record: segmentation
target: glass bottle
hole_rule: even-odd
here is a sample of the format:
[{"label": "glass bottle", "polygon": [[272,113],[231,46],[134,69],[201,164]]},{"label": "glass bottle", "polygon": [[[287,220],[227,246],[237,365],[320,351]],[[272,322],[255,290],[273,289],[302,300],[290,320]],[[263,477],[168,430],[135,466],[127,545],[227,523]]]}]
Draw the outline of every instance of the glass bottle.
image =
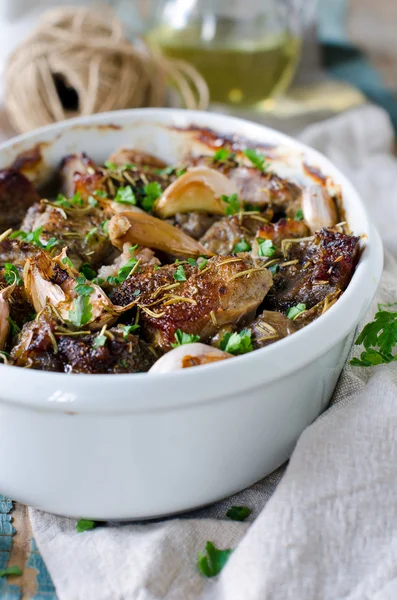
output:
[{"label": "glass bottle", "polygon": [[167,56],[185,60],[193,64],[203,76],[208,84],[212,103],[228,104],[237,107],[250,107],[261,109],[268,98],[285,91],[293,77],[300,55],[300,34],[299,17],[301,0],[157,0],[150,19],[146,39],[149,45]]}]

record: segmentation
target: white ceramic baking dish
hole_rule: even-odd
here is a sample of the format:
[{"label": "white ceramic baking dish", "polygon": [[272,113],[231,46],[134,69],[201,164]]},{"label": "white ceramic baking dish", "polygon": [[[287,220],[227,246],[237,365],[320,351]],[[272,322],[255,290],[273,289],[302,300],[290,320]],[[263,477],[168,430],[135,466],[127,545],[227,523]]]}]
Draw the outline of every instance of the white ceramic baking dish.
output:
[{"label": "white ceramic baking dish", "polygon": [[163,109],[147,109],[104,114],[63,122],[17,138],[0,146],[0,168],[9,165],[20,153],[36,146],[43,157],[38,177],[45,178],[65,154],[83,150],[97,160],[102,161],[118,146],[127,145],[154,153],[172,164],[190,147],[192,134],[182,130],[192,125],[210,128],[221,134],[243,136],[255,143],[279,146],[289,169],[304,161],[318,168],[342,187],[347,218],[354,234],[364,235],[364,251],[348,289],[333,307],[316,321],[291,336],[261,350],[219,363],[167,374],[97,375],[69,375],[0,366],[0,492],[18,501],[58,514],[99,519],[131,519],[155,517],[191,509],[220,499],[251,485],[282,464],[289,456],[300,434],[327,406],[352,342],[355,328],[374,296],[382,270],[381,242],[355,190],[346,178],[324,156],[284,135],[253,123],[215,114]]}]

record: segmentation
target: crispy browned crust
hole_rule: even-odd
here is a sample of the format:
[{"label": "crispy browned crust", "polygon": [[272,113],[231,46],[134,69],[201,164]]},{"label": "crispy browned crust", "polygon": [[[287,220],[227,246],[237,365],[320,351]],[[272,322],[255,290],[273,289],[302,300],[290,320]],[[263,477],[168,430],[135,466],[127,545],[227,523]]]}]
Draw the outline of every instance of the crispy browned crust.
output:
[{"label": "crispy browned crust", "polygon": [[[186,333],[198,335],[202,341],[206,341],[222,326],[229,323],[240,324],[252,317],[271,286],[271,274],[264,268],[255,264],[250,255],[246,254],[239,258],[226,258],[216,257],[211,259],[202,271],[188,264],[183,265],[188,280],[183,283],[173,279],[179,265],[168,265],[156,271],[151,268],[135,274],[117,288],[112,295],[112,300],[115,304],[126,305],[136,297],[140,312],[140,320],[143,332],[149,341],[163,350],[170,349],[176,330],[181,329]],[[179,283],[173,289],[163,289],[161,295],[154,291],[160,287]],[[134,296],[139,290],[139,296]]]},{"label": "crispy browned crust", "polygon": [[271,223],[262,225],[258,230],[255,237],[262,239],[270,239],[274,245],[279,246],[283,239],[298,238],[303,238],[311,235],[310,228],[302,221],[296,221],[292,219],[287,219],[283,218],[273,224]]}]

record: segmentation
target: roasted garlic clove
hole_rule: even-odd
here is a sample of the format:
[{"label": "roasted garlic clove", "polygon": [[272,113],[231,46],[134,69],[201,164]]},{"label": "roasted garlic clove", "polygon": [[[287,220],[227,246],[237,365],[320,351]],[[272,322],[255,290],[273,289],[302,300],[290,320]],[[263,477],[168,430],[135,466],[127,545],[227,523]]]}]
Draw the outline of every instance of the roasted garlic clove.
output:
[{"label": "roasted garlic clove", "polygon": [[161,218],[167,218],[179,213],[187,213],[193,211],[221,215],[225,215],[226,204],[221,200],[222,195],[228,196],[237,193],[237,188],[233,182],[224,175],[218,171],[204,166],[189,168],[186,173],[179,177],[167,188],[156,202],[153,208],[153,212]]},{"label": "roasted garlic clove", "polygon": [[175,227],[146,213],[125,212],[113,216],[108,225],[109,236],[113,245],[122,250],[124,244],[128,243],[131,245],[137,244],[165,252],[174,256],[195,257],[202,255],[209,255],[208,251],[198,242]]},{"label": "roasted garlic clove", "polygon": [[305,220],[312,232],[318,231],[324,227],[331,227],[338,223],[338,215],[337,208],[334,201],[330,196],[326,188],[319,185],[313,185],[304,189],[302,193],[302,209]]},{"label": "roasted garlic clove", "polygon": [[201,343],[192,343],[177,347],[163,355],[150,369],[148,373],[164,373],[215,362],[233,357],[232,355],[217,348]]},{"label": "roasted garlic clove", "polygon": [[3,350],[10,330],[9,318],[10,314],[9,303],[9,299],[16,286],[16,283],[14,283],[0,291],[0,351]]}]

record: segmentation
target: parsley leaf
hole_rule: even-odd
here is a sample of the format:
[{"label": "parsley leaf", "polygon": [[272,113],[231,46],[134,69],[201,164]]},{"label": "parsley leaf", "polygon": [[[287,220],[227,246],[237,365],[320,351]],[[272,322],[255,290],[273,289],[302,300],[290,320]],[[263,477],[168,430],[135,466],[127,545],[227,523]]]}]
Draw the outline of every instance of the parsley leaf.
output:
[{"label": "parsley leaf", "polygon": [[20,328],[14,320],[9,316],[8,317],[8,322],[10,326],[10,332],[12,337],[20,333],[21,329]]},{"label": "parsley leaf", "polygon": [[232,251],[233,254],[240,252],[248,252],[252,250],[252,246],[243,238],[242,240],[235,245]]},{"label": "parsley leaf", "polygon": [[98,229],[96,226],[89,231],[88,232],[85,237],[85,241],[88,245],[89,244],[92,238],[98,234]]},{"label": "parsley leaf", "polygon": [[135,205],[137,204],[136,198],[131,186],[127,186],[118,188],[114,201],[115,201],[122,204]]},{"label": "parsley leaf", "polygon": [[84,276],[80,276],[76,278],[76,280],[77,284],[74,289],[79,296],[90,296],[94,290],[94,288],[89,284]]},{"label": "parsley leaf", "polygon": [[80,269],[81,274],[87,279],[92,281],[96,277],[96,273],[89,263],[83,263]]},{"label": "parsley leaf", "polygon": [[207,541],[205,549],[207,556],[204,552],[200,552],[198,556],[198,567],[203,575],[209,578],[214,577],[219,574],[227,562],[233,550],[229,549],[219,550],[211,541]]},{"label": "parsley leaf", "polygon": [[184,268],[182,264],[179,264],[174,274],[174,280],[179,281],[186,281],[187,279],[186,274]]},{"label": "parsley leaf", "polygon": [[257,238],[258,246],[258,256],[267,257],[272,257],[276,253],[277,249],[273,244],[271,240],[267,239],[266,240],[259,238]]},{"label": "parsley leaf", "polygon": [[[136,265],[138,261],[133,255],[124,265],[120,268],[116,277],[109,276],[106,281],[112,285],[117,285],[125,281],[129,276],[132,271]],[[136,245],[129,248],[130,253],[133,254],[138,246]]]},{"label": "parsley leaf", "polygon": [[[354,366],[360,366],[365,367],[380,364],[387,364],[397,359],[397,355],[393,355],[392,351],[397,343],[397,312],[392,312],[384,310],[379,310],[375,315],[374,321],[367,323],[356,340],[355,345],[363,344],[365,349],[361,354],[360,358],[353,358],[350,363]],[[379,305],[383,307],[388,305]]]},{"label": "parsley leaf", "polygon": [[107,340],[107,336],[105,335],[98,334],[95,338],[93,343],[93,347],[96,348],[102,347],[105,346]]},{"label": "parsley leaf", "polygon": [[13,285],[15,282],[18,286],[22,284],[22,280],[19,274],[18,270],[13,264],[9,263],[5,263],[4,268],[4,277],[8,285]]},{"label": "parsley leaf", "polygon": [[93,193],[93,195],[101,198],[106,198],[108,197],[107,193],[103,190],[95,190]]},{"label": "parsley leaf", "polygon": [[233,153],[228,149],[224,147],[217,149],[212,158],[213,163],[214,162],[224,162],[230,160],[230,161],[235,159],[235,154]]},{"label": "parsley leaf", "polygon": [[136,331],[140,326],[139,324],[127,325],[121,325],[121,323],[118,327],[122,330],[124,340],[127,340],[129,334],[130,334]]},{"label": "parsley leaf", "polygon": [[189,334],[184,332],[179,329],[178,328],[174,334],[174,335],[176,342],[177,343],[171,343],[171,347],[174,348],[187,344],[192,343],[198,342],[200,340],[200,336],[192,334]]},{"label": "parsley leaf", "polygon": [[238,355],[253,351],[253,348],[251,338],[252,332],[248,329],[244,329],[239,333],[235,332],[233,333],[227,332],[223,337],[220,343],[220,347],[222,351],[228,352],[234,355]]},{"label": "parsley leaf", "polygon": [[291,307],[287,310],[286,315],[289,319],[294,320],[295,318],[306,310],[306,304],[302,303],[300,303],[295,306]]},{"label": "parsley leaf", "polygon": [[49,250],[55,246],[58,242],[55,237],[50,238],[46,243],[41,242],[40,237],[43,231],[43,226],[34,231],[27,233],[20,230],[14,232],[10,235],[10,239],[14,239],[19,238],[27,243],[31,243],[41,249]]},{"label": "parsley leaf", "polygon": [[111,161],[108,160],[104,162],[104,165],[107,169],[112,170],[116,170],[120,167],[117,164]]},{"label": "parsley leaf", "polygon": [[55,205],[64,208],[73,208],[80,207],[84,206],[84,202],[81,196],[80,192],[76,192],[72,198],[68,199],[65,195],[59,193],[54,203]]},{"label": "parsley leaf", "polygon": [[260,152],[259,152],[254,149],[248,148],[243,151],[243,153],[251,162],[256,168],[263,172],[265,172],[269,166],[266,160],[265,161],[265,156]]},{"label": "parsley leaf", "polygon": [[278,264],[275,264],[268,267],[268,270],[274,275],[278,272],[279,266]]},{"label": "parsley leaf", "polygon": [[93,529],[96,527],[96,522],[91,520],[84,519],[80,519],[77,523],[76,527],[76,531],[80,533],[83,532]]},{"label": "parsley leaf", "polygon": [[108,219],[109,220],[105,220],[101,223],[101,227],[106,235],[109,235],[108,227],[110,220]]},{"label": "parsley leaf", "polygon": [[199,270],[203,270],[206,265],[208,261],[209,260],[203,257],[199,257],[201,258],[200,262],[199,262],[192,258],[188,258],[187,261],[191,266],[199,267],[198,268]]},{"label": "parsley leaf", "polygon": [[153,208],[155,201],[161,196],[162,192],[162,188],[158,182],[151,182],[144,186],[144,193],[145,195],[141,201],[141,205],[144,210],[150,212]]},{"label": "parsley leaf", "polygon": [[298,209],[295,215],[294,220],[296,221],[300,221],[304,220],[304,214],[302,209]]},{"label": "parsley leaf", "polygon": [[236,193],[233,194],[229,196],[223,195],[221,196],[221,200],[227,204],[226,211],[226,215],[231,216],[237,213],[241,210],[241,203]]},{"label": "parsley leaf", "polygon": [[72,307],[68,314],[69,314],[69,320],[75,327],[80,327],[88,323],[92,318],[92,307],[89,295],[83,294],[85,295],[80,295],[76,298],[73,301]]},{"label": "parsley leaf", "polygon": [[22,570],[17,566],[11,566],[4,569],[0,569],[0,577],[11,576],[19,576],[23,574]]},{"label": "parsley leaf", "polygon": [[237,521],[243,521],[250,515],[252,511],[250,508],[243,506],[233,506],[227,511],[226,516],[232,520]]}]

